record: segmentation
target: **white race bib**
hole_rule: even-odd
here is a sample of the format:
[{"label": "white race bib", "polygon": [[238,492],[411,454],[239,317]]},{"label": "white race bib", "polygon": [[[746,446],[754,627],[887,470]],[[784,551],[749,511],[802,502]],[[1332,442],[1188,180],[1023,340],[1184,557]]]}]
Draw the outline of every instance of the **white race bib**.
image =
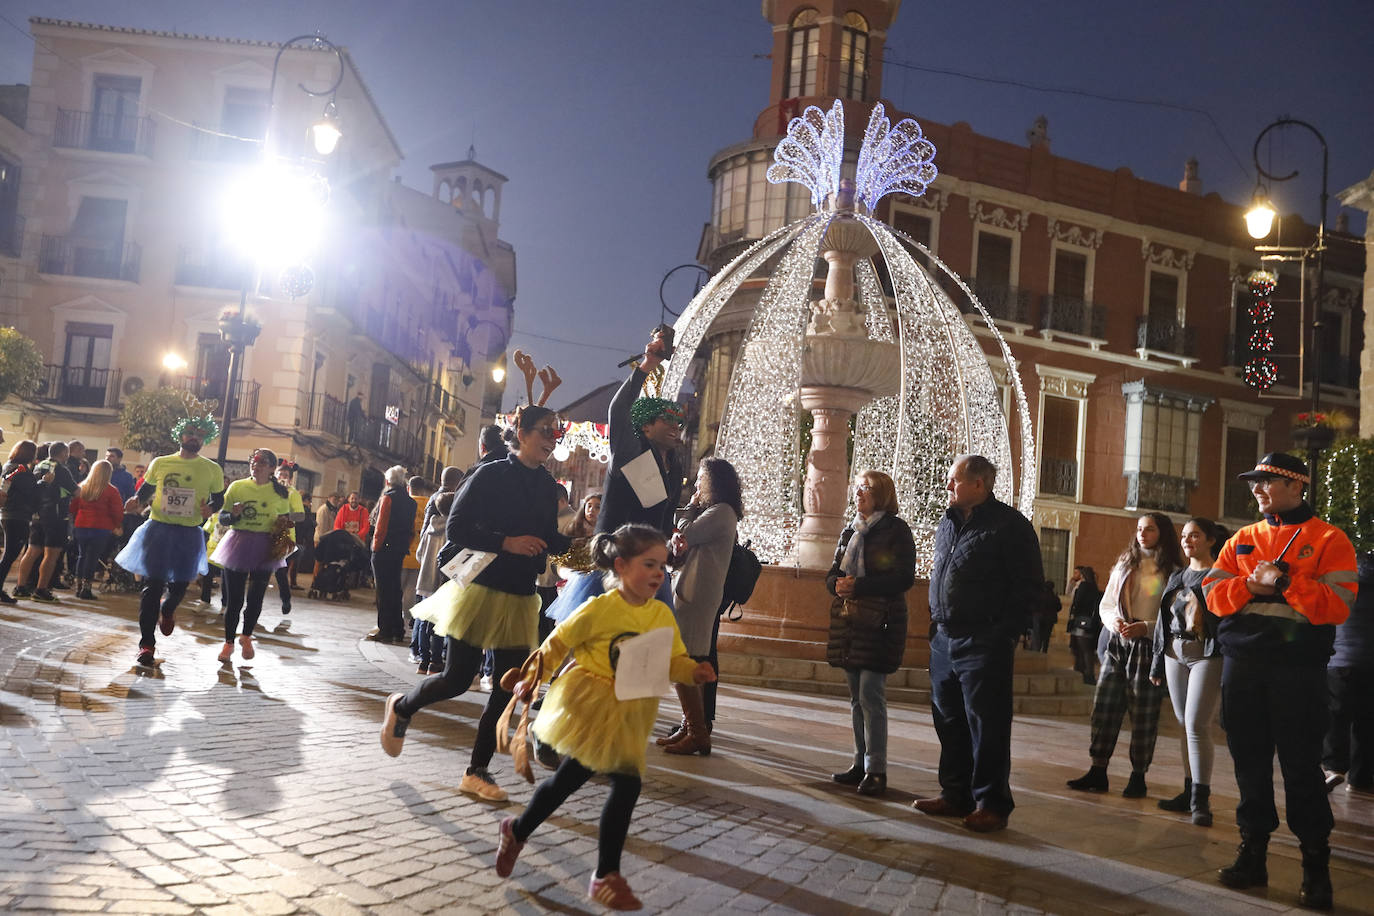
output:
[{"label": "white race bib", "polygon": [[194,488],[172,487],[165,487],[163,491],[162,512],[169,517],[184,518],[192,518],[196,515],[199,508],[196,504]]}]

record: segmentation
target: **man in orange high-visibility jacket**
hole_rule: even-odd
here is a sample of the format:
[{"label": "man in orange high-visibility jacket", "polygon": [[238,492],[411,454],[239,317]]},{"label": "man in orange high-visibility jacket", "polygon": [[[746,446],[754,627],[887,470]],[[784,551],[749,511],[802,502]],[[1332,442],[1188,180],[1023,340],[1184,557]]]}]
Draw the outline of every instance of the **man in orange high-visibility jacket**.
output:
[{"label": "man in orange high-visibility jacket", "polygon": [[1238,475],[1247,481],[1265,520],[1242,528],[1225,546],[1202,584],[1209,611],[1219,617],[1218,642],[1223,655],[1222,720],[1233,760],[1240,797],[1236,818],[1242,841],[1235,864],[1218,871],[1220,883],[1239,888],[1267,885],[1266,851],[1269,836],[1279,825],[1273,790],[1273,757],[1277,749],[1284,779],[1286,820],[1302,847],[1303,871],[1300,904],[1314,908],[1332,907],[1328,838],[1334,825],[1320,761],[1328,717],[1325,668],[1332,651],[1336,625],[1346,620],[1358,590],[1354,547],[1344,532],[1316,517],[1302,496],[1310,480],[1305,462],[1285,453],[1264,455],[1255,469]]}]

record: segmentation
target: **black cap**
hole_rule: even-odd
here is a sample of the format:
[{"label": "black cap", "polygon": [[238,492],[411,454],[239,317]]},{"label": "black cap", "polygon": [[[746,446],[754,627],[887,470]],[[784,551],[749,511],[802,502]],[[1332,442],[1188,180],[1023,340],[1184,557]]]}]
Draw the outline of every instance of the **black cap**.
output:
[{"label": "black cap", "polygon": [[1306,463],[1297,457],[1284,453],[1269,453],[1262,457],[1254,469],[1237,475],[1240,480],[1259,480],[1267,478],[1281,478],[1298,480],[1305,484],[1311,484]]}]

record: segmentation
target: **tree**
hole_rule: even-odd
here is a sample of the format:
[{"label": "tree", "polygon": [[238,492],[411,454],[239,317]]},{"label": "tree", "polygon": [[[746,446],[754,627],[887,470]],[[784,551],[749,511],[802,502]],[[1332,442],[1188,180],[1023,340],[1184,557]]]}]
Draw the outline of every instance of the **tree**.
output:
[{"label": "tree", "polygon": [[1357,551],[1374,550],[1374,437],[1361,439],[1349,438],[1339,441],[1326,455],[1320,471],[1324,476],[1319,492],[1320,504],[1317,508],[1321,516],[1344,531],[1351,540]]},{"label": "tree", "polygon": [[33,394],[44,377],[43,360],[40,352],[34,342],[13,328],[0,328],[0,402],[11,394],[27,397]]},{"label": "tree", "polygon": [[124,447],[157,455],[173,453],[180,445],[172,440],[171,431],[179,420],[188,416],[202,416],[213,413],[217,405],[215,401],[202,401],[188,391],[165,388],[140,391],[128,397],[120,415],[120,422],[124,432]]}]

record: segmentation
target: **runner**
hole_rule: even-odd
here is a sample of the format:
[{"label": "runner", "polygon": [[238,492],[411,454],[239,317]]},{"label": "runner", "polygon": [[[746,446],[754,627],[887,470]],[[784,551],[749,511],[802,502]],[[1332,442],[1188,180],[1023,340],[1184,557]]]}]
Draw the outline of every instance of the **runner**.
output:
[{"label": "runner", "polygon": [[172,436],[181,446],[177,453],[155,458],[148,468],[138,492],[126,505],[126,512],[138,512],[150,506],[150,519],[138,528],[115,560],[123,568],[144,578],[140,606],[140,639],[137,664],[145,668],[154,666],[155,626],[168,636],[175,626],[174,613],[190,582],[208,571],[204,538],[200,527],[206,517],[222,505],[225,482],[219,464],[198,455],[204,444],[216,438],[220,429],[212,417],[185,417],[172,429]]}]

